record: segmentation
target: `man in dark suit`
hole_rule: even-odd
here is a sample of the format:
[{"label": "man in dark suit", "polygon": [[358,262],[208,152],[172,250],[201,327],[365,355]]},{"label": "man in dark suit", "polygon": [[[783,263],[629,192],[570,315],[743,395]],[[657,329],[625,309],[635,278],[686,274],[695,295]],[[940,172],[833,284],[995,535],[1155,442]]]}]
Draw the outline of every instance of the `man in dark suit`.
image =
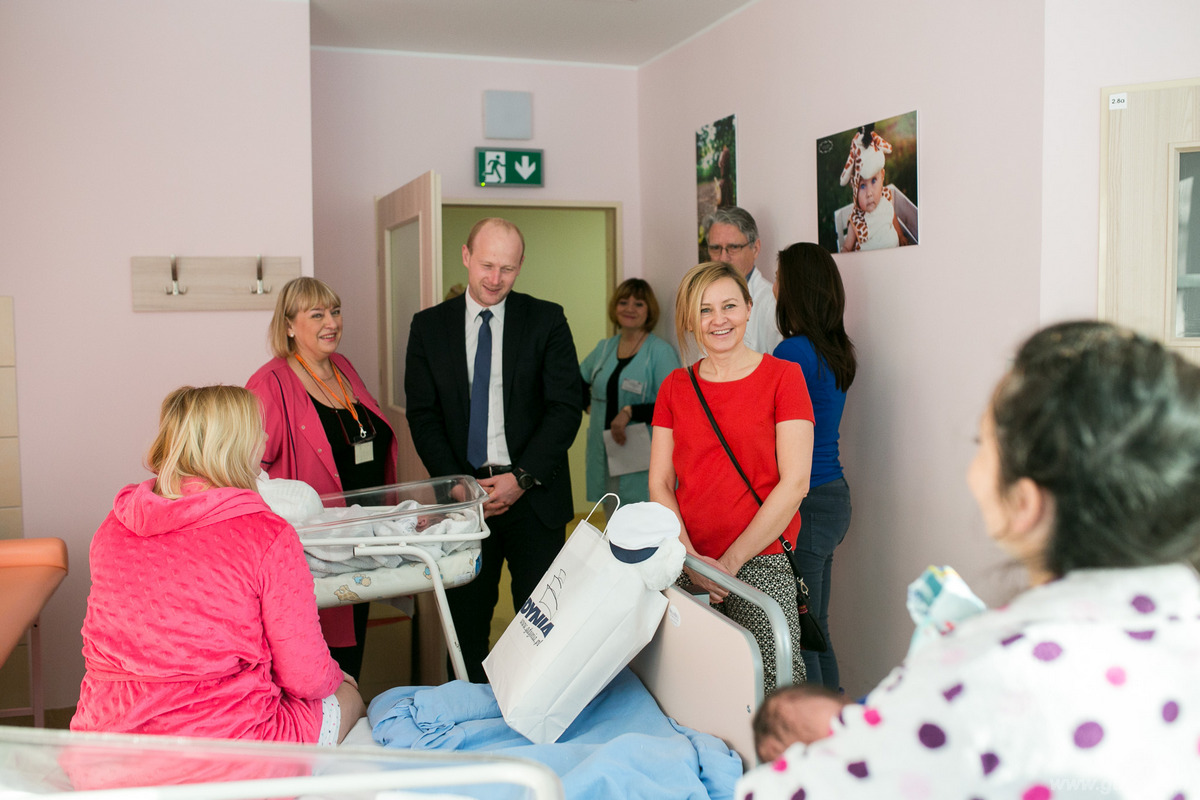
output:
[{"label": "man in dark suit", "polygon": [[566,526],[574,515],[567,455],[583,416],[577,352],[561,306],[511,291],[524,259],[524,238],[514,224],[492,217],[475,224],[461,252],[468,274],[468,292],[414,315],[407,349],[405,381],[407,417],[416,450],[431,475],[473,474],[490,495],[483,508],[492,534],[483,541],[481,573],[472,582],[447,592],[469,677],[474,682],[487,682],[483,668],[503,560],[508,560],[515,609],[531,594],[564,543]]}]

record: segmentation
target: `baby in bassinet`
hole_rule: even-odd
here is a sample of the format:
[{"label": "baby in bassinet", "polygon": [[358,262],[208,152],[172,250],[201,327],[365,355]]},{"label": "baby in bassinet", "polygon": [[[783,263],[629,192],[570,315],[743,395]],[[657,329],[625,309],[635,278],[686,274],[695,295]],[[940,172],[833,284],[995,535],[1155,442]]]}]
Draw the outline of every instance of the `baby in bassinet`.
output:
[{"label": "baby in bassinet", "polygon": [[[431,509],[431,513],[422,515],[403,514],[423,507],[411,499],[385,509],[374,506],[324,507],[317,492],[309,485],[299,480],[269,479],[263,472],[258,479],[258,490],[272,510],[297,527],[302,543],[307,539],[387,537],[408,536],[419,532],[427,536],[446,534],[472,533],[479,530],[480,520],[470,511],[440,513]],[[403,555],[382,555],[354,556],[354,545],[305,545],[305,558],[314,577],[382,568],[396,568],[407,558]],[[469,542],[409,542],[428,551],[437,558],[466,546]],[[327,522],[345,522],[345,525],[325,527],[307,534],[301,529]],[[382,520],[376,519],[385,510],[389,518]],[[368,518],[358,525],[353,521]]]},{"label": "baby in bassinet", "polygon": [[868,132],[865,128],[854,135],[847,161],[840,178],[840,185],[851,185],[854,203],[841,250],[845,252],[896,247],[908,243],[896,217],[892,191],[885,183],[885,154],[892,152],[892,146],[873,130]]}]

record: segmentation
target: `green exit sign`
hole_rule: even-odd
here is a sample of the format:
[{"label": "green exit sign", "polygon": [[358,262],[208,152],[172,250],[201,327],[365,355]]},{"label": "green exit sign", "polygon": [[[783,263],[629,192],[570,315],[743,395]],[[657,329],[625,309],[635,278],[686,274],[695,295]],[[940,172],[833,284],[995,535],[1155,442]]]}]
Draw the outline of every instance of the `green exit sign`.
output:
[{"label": "green exit sign", "polygon": [[519,150],[476,148],[476,175],[479,185],[483,187],[496,186],[544,186],[543,150]]}]

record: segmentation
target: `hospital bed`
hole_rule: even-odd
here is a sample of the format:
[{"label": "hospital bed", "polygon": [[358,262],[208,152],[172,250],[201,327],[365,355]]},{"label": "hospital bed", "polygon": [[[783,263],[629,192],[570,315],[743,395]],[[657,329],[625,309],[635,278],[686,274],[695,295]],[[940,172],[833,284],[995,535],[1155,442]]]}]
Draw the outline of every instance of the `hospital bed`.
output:
[{"label": "hospital bed", "polygon": [[[455,678],[466,679],[465,666],[444,590],[464,584],[475,578],[480,568],[481,540],[489,535],[482,507],[488,495],[472,476],[451,476],[320,496],[327,513],[335,515],[339,510],[354,509],[355,515],[295,525],[314,570],[314,589],[319,609],[370,601],[387,601],[432,591]],[[334,572],[339,557],[358,567]]]},{"label": "hospital bed", "polygon": [[[670,604],[655,636],[630,665],[666,715],[684,726],[716,735],[741,757],[746,770],[757,764],[750,722],[753,714],[764,699],[763,662],[754,636],[709,606],[706,595],[691,595],[674,586],[665,591]],[[792,645],[785,616],[778,603],[761,591],[688,555],[684,564],[711,581],[759,606],[766,613],[773,635],[778,687],[792,685]]]},{"label": "hospital bed", "polygon": [[[154,787],[183,782],[189,785],[150,789],[134,795],[129,788],[93,797],[218,798],[269,797],[379,797],[386,786],[388,800],[411,797],[401,787],[441,792],[433,797],[510,798],[556,798],[565,796],[557,778],[543,767],[525,759],[521,748],[488,753],[435,750],[417,751],[353,745],[338,748],[89,734],[0,727],[0,799],[51,793],[120,785]],[[762,659],[753,636],[708,606],[706,596],[694,596],[674,587],[667,588],[668,608],[655,636],[630,666],[665,715],[684,726],[719,738],[740,757],[735,774],[756,764],[750,725],[751,716],[763,699]],[[790,682],[791,649],[783,612],[777,604],[756,589],[690,558],[687,565],[730,591],[741,594],[764,608],[773,627],[780,686]],[[637,767],[622,762],[616,772],[626,781]],[[149,748],[149,754],[111,758],[107,755],[114,746],[119,755]],[[55,748],[53,759],[27,748]],[[649,751],[641,762],[660,762],[663,758]],[[347,743],[362,741],[362,725],[352,734]],[[98,770],[95,764],[115,764],[114,771]],[[633,680],[623,673],[613,684]],[[63,748],[78,754],[63,760]]]},{"label": "hospital bed", "polygon": [[260,742],[241,742],[120,734],[100,734],[0,726],[0,798],[69,798],[81,800],[235,800],[246,798],[298,798],[304,800],[339,798],[390,800],[462,797],[426,791],[448,786],[506,788],[512,796],[536,800],[563,800],[562,784],[550,769],[534,762],[497,755],[442,753],[432,755],[371,748],[324,747]]},{"label": "hospital bed", "polygon": [[[554,744],[534,744],[505,725],[488,686],[456,683],[435,687],[397,687],[373,699],[368,715],[374,741],[390,749],[485,751],[539,760],[552,766],[565,783],[567,798],[590,800],[615,796],[608,775],[616,768],[622,776],[621,791],[629,796],[660,796],[653,788],[661,783],[676,788],[679,797],[730,797],[738,775],[756,764],[750,721],[763,698],[762,659],[753,636],[707,605],[707,595],[696,597],[672,586],[665,591],[669,605],[650,644],[584,710]],[[781,686],[791,682],[791,645],[781,607],[755,589],[700,562],[689,560],[688,565],[717,583],[763,607],[772,625]]]}]

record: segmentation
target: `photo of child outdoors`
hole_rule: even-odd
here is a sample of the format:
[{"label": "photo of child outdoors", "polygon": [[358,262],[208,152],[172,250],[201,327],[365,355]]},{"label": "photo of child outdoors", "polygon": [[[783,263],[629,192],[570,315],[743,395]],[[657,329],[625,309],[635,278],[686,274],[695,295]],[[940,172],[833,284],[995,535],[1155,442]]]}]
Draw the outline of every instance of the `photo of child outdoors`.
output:
[{"label": "photo of child outdoors", "polygon": [[916,111],[821,138],[817,143],[817,158],[819,243],[830,252],[848,252],[889,248],[918,244],[918,218]]},{"label": "photo of child outdoors", "polygon": [[718,208],[737,205],[736,186],[736,120],[734,114],[699,128],[696,133],[696,165],[698,228],[698,263],[709,260],[703,239],[703,222]]}]

